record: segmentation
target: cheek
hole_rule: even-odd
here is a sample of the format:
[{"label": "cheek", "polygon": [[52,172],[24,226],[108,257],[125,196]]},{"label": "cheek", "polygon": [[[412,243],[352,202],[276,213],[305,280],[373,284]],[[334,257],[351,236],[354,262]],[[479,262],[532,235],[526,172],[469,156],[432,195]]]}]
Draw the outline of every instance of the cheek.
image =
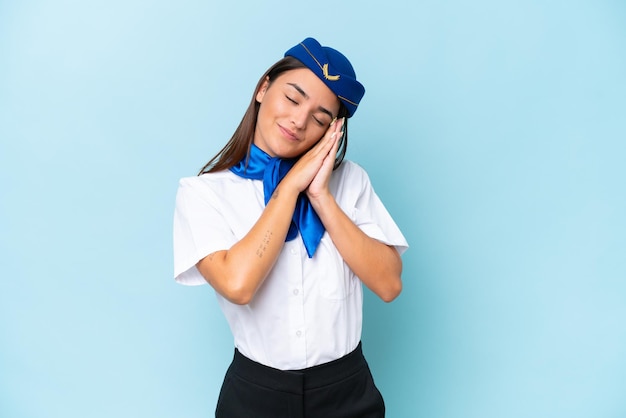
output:
[{"label": "cheek", "polygon": [[260,102],[259,113],[260,114],[268,115],[276,113],[283,113],[285,106],[272,90],[268,90],[263,98],[263,102]]},{"label": "cheek", "polygon": [[316,125],[307,130],[307,142],[311,143],[311,145],[312,145],[316,143],[323,137],[327,130],[325,127],[320,127]]}]

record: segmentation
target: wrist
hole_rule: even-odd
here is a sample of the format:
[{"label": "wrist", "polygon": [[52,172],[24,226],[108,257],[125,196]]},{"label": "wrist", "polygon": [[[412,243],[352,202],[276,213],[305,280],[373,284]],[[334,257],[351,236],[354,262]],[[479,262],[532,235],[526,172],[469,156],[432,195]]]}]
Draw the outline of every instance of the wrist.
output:
[{"label": "wrist", "polygon": [[308,198],[316,212],[321,218],[324,210],[328,208],[335,203],[334,196],[328,191],[322,193],[318,193],[314,195],[307,193]]}]

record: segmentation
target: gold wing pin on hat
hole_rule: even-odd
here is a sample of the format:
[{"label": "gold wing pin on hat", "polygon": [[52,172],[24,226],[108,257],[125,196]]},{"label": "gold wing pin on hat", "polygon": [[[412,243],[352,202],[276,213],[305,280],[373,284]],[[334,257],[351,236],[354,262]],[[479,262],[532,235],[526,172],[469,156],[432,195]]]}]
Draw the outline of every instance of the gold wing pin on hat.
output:
[{"label": "gold wing pin on hat", "polygon": [[329,75],[328,70],[328,63],[325,63],[322,68],[324,77],[328,80],[332,81],[336,81],[339,80],[340,76],[341,75]]}]

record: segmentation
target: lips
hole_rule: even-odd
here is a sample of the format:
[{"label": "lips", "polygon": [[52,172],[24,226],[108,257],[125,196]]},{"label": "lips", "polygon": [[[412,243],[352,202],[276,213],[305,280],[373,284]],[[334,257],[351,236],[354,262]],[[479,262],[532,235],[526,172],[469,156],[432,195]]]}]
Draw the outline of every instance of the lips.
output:
[{"label": "lips", "polygon": [[280,125],[278,125],[281,132],[286,138],[292,141],[300,141],[300,139],[296,134]]}]

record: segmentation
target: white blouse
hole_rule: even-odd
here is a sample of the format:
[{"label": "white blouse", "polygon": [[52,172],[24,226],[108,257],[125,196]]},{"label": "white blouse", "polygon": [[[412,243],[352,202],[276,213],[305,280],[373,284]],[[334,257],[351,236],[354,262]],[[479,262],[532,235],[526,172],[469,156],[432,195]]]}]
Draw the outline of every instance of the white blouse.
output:
[{"label": "white blouse", "polygon": [[[300,235],[293,240],[286,242],[272,270],[248,305],[239,305],[231,303],[216,292],[217,298],[232,331],[235,345],[244,356],[265,365],[284,370],[302,369],[337,359],[353,351],[361,340],[362,320],[362,283],[344,262],[329,236],[326,232],[313,258],[308,257]],[[195,266],[198,261],[214,252],[227,249],[244,237],[260,216],[265,207],[262,181],[241,178],[228,170],[180,179],[174,218],[174,272],[176,281],[190,286],[207,283]],[[344,161],[331,177],[330,189],[339,205],[358,227],[369,236],[386,244],[395,246],[401,255],[408,247],[406,240],[373,189],[366,172],[354,162]]]}]

